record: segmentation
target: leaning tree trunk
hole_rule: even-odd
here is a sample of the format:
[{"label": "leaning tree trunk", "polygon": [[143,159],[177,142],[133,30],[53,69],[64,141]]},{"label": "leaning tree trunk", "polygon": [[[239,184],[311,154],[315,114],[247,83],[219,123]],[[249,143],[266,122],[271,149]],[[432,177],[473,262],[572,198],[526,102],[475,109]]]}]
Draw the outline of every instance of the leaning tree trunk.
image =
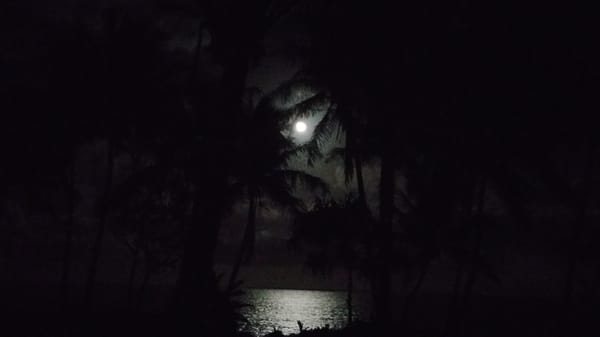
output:
[{"label": "leaning tree trunk", "polygon": [[143,279],[139,289],[138,294],[136,306],[136,310],[140,311],[142,308],[143,300],[146,292],[147,286],[151,277],[152,273],[152,269],[147,266],[146,267],[146,271],[145,271]]},{"label": "leaning tree trunk", "polygon": [[[369,209],[365,189],[363,171],[363,164],[360,152],[359,146],[357,145],[355,120],[352,118],[347,125],[346,138],[346,160],[349,161],[349,165],[353,166],[355,172],[359,203],[365,213],[369,213]],[[346,167],[346,169],[350,169],[352,167]]]},{"label": "leaning tree trunk", "polygon": [[138,253],[137,249],[136,249],[133,254],[133,259],[130,268],[128,280],[127,301],[127,306],[128,308],[132,308],[133,301],[133,297],[134,283],[137,270],[137,268],[139,261]]},{"label": "leaning tree trunk", "polygon": [[385,130],[388,145],[384,146],[381,162],[380,189],[380,217],[376,231],[376,240],[379,244],[376,263],[377,267],[376,274],[376,294],[375,301],[376,319],[380,328],[385,331],[389,330],[391,319],[391,267],[392,243],[392,226],[394,202],[394,179],[393,154],[391,146],[391,130]]},{"label": "leaning tree trunk", "polygon": [[[464,257],[457,256],[458,261],[457,264],[457,268],[453,288],[448,305],[445,329],[444,330],[444,335],[452,337],[456,335],[458,326],[458,322],[460,315],[458,312],[459,306],[459,302],[465,269],[465,264]],[[472,215],[472,202],[473,204],[472,196],[468,194],[463,201],[463,215],[466,219],[470,219]]]},{"label": "leaning tree trunk", "polygon": [[452,294],[449,302],[446,323],[445,329],[444,336],[454,336],[456,332],[457,321],[458,317],[457,312],[458,298],[459,298],[463,275],[464,264],[461,260],[458,265],[454,282]]},{"label": "leaning tree trunk", "polygon": [[558,321],[562,328],[558,331],[566,329],[567,323],[569,319],[576,272],[579,252],[579,244],[584,230],[588,205],[589,197],[591,193],[591,187],[593,175],[594,163],[594,147],[591,140],[588,145],[586,162],[584,168],[583,177],[584,179],[582,189],[577,199],[576,212],[576,217],[569,245],[569,255],[566,276],[565,288],[564,290],[561,307],[563,311]]},{"label": "leaning tree trunk", "polygon": [[174,313],[178,321],[177,325],[178,329],[177,333],[183,336],[196,336],[203,331],[216,331],[219,327],[213,324],[220,324],[214,319],[216,314],[215,309],[219,300],[217,282],[214,269],[214,260],[217,244],[221,218],[222,201],[220,197],[223,193],[224,182],[216,174],[211,174],[201,189],[197,189],[194,194],[194,202],[188,222],[181,263],[174,302]]},{"label": "leaning tree trunk", "polygon": [[192,71],[190,72],[190,76],[188,80],[188,88],[194,88],[196,84],[198,75],[198,70],[200,66],[201,58],[201,54],[203,42],[203,35],[202,33],[205,25],[202,20],[198,20],[198,24],[196,36],[196,45],[194,49],[193,57],[192,62]]},{"label": "leaning tree trunk", "polygon": [[[240,122],[243,105],[243,97],[250,59],[257,42],[262,41],[262,35],[256,36],[252,34],[255,30],[254,22],[248,22],[242,35],[229,34],[233,26],[221,26],[222,30],[215,32],[214,41],[228,41],[218,45],[223,66],[221,93],[216,111],[208,116],[209,120],[202,120],[203,125],[211,125],[211,131],[204,141],[202,170],[205,176],[194,180],[195,192],[193,214],[186,238],[178,282],[175,303],[179,332],[183,335],[196,336],[207,331],[224,331],[232,325],[225,326],[215,311],[220,301],[214,267],[214,258],[224,205],[227,201],[223,195],[227,185],[227,177],[231,163],[226,160],[225,154],[230,152],[232,144],[228,142],[241,126]],[[198,84],[190,83],[191,95]],[[236,21],[243,26],[245,21]]]},{"label": "leaning tree trunk", "polygon": [[[462,329],[464,321],[470,311],[472,304],[472,292],[478,275],[477,260],[481,253],[481,249],[482,231],[481,224],[479,221],[474,224],[475,238],[474,246],[472,248],[471,264],[465,285],[463,295],[458,313],[459,317],[457,319],[457,329],[458,333],[463,333]],[[482,219],[484,212],[485,202],[486,184],[485,177],[482,177],[481,186],[480,185],[477,206],[477,214],[480,220]]]},{"label": "leaning tree trunk", "polygon": [[[362,232],[367,234],[363,236],[366,258],[369,261],[376,261],[376,257],[374,255],[374,232],[377,228],[374,228],[372,219],[366,196],[362,166],[362,162],[358,153],[355,157],[354,162],[356,175],[357,187],[359,194],[359,202],[361,209],[361,214],[363,226],[365,226]],[[377,303],[378,294],[377,287],[377,278],[376,271],[367,273],[367,279],[371,293],[371,298],[374,303]]]},{"label": "leaning tree trunk", "polygon": [[[363,163],[359,153],[354,153],[354,164],[358,194],[360,211],[361,222],[364,227],[362,232],[368,234],[363,236],[363,243],[366,250],[365,254],[368,261],[375,261],[374,250],[374,243],[373,236],[374,232],[373,223],[371,220],[371,212],[367,201],[366,192],[364,184]],[[369,272],[368,277],[369,286],[371,289],[372,300],[377,303],[377,277]],[[354,148],[357,152],[356,147],[355,146]],[[348,133],[346,137],[348,138]]]},{"label": "leaning tree trunk", "polygon": [[112,139],[107,140],[107,165],[104,190],[99,218],[98,226],[95,239],[93,244],[91,256],[90,268],[88,272],[84,297],[84,308],[90,308],[93,301],[93,295],[96,281],[97,271],[100,256],[106,227],[108,219],[108,215],[110,206],[111,191],[114,171],[114,145]]},{"label": "leaning tree trunk", "polygon": [[[133,309],[133,298],[135,278],[137,273],[137,269],[139,262],[139,256],[140,250],[138,246],[128,244],[128,247],[131,249],[133,258],[131,263],[128,280],[127,301],[126,305],[128,309]],[[140,161],[140,156],[133,152],[131,156],[132,158],[132,163],[131,178],[136,174]],[[144,237],[144,222],[137,222],[135,228],[135,232],[138,237]]]},{"label": "leaning tree trunk", "polygon": [[246,226],[235,262],[231,272],[228,284],[228,289],[233,289],[241,266],[245,258],[249,259],[253,252],[253,248],[255,239],[256,205],[257,199],[255,187],[251,187],[248,192],[249,194],[249,200],[247,224]]},{"label": "leaning tree trunk", "polygon": [[347,309],[347,323],[349,327],[353,322],[353,268],[351,264],[347,267],[347,297],[346,301]]},{"label": "leaning tree trunk", "polygon": [[431,259],[428,259],[423,266],[423,267],[415,285],[408,295],[407,294],[406,300],[404,306],[402,310],[401,322],[401,326],[406,329],[408,314],[409,310],[413,307],[416,302],[416,297],[422,286],[424,280],[429,270],[431,262]]},{"label": "leaning tree trunk", "polygon": [[63,310],[67,310],[69,303],[69,283],[72,259],[71,258],[73,235],[75,204],[75,191],[74,155],[72,155],[68,176],[69,176],[67,185],[68,193],[68,218],[65,224],[65,241],[63,255],[63,264],[61,277],[60,290],[61,306]]},{"label": "leaning tree trunk", "polygon": [[369,209],[367,201],[365,188],[364,184],[364,180],[362,168],[362,161],[359,154],[356,154],[355,161],[354,159],[355,165],[357,183],[357,187],[359,196],[359,200],[363,208],[367,211],[369,210]]}]

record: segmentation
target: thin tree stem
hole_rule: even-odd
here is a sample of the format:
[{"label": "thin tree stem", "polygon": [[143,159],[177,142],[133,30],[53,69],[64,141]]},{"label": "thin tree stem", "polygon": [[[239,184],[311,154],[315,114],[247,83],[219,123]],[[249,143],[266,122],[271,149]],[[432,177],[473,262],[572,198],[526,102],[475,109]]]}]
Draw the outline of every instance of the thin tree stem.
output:
[{"label": "thin tree stem", "polygon": [[415,285],[411,291],[408,295],[403,309],[401,318],[402,326],[405,326],[407,321],[408,313],[411,307],[415,304],[417,295],[430,268],[431,261],[432,260],[428,259],[423,266],[423,267]]},{"label": "thin tree stem", "polygon": [[127,303],[128,308],[132,308],[133,302],[134,283],[137,270],[138,263],[139,261],[138,254],[137,250],[133,253],[133,258],[130,269],[128,282]]},{"label": "thin tree stem", "polygon": [[106,226],[107,225],[111,191],[112,185],[114,165],[114,148],[113,141],[109,138],[107,146],[107,170],[105,179],[104,194],[98,227],[92,250],[90,266],[87,279],[84,300],[84,307],[89,309],[92,305],[94,288],[95,287],[97,270],[100,255]]},{"label": "thin tree stem", "polygon": [[347,305],[347,321],[348,325],[351,325],[353,321],[353,269],[350,265],[347,269],[347,301],[346,299]]},{"label": "thin tree stem", "polygon": [[247,223],[238,252],[234,265],[231,272],[228,284],[228,289],[232,289],[237,279],[239,271],[246,255],[251,254],[252,253],[248,251],[253,244],[255,227],[256,215],[256,197],[254,188],[249,188],[249,199],[248,214]]},{"label": "thin tree stem", "polygon": [[148,283],[150,279],[152,272],[151,268],[147,267],[146,266],[146,271],[139,290],[138,295],[136,306],[137,310],[141,310]]},{"label": "thin tree stem", "polygon": [[481,222],[484,211],[485,204],[486,182],[485,177],[482,177],[481,185],[479,189],[479,194],[477,200],[477,211],[478,219],[476,223],[474,224],[475,238],[474,246],[472,248],[471,264],[465,285],[462,300],[461,308],[459,311],[459,315],[457,324],[459,333],[461,332],[462,324],[469,312],[472,304],[472,292],[478,275],[477,260],[481,252],[481,247],[482,233]]},{"label": "thin tree stem", "polygon": [[577,266],[579,251],[579,243],[584,230],[589,197],[592,189],[591,187],[593,174],[594,164],[593,156],[595,147],[593,145],[592,141],[590,141],[587,148],[586,161],[583,174],[584,178],[581,192],[578,198],[578,202],[576,210],[576,215],[569,246],[569,253],[566,277],[565,287],[562,300],[563,316],[561,320],[564,329],[566,327],[571,307],[572,296],[574,289],[575,277],[577,270]]},{"label": "thin tree stem", "polygon": [[71,256],[73,235],[75,204],[74,159],[74,155],[72,155],[69,167],[69,175],[67,187],[68,189],[68,218],[65,224],[65,242],[63,256],[63,268],[61,278],[61,306],[63,310],[67,310],[69,301],[69,284],[71,265]]}]

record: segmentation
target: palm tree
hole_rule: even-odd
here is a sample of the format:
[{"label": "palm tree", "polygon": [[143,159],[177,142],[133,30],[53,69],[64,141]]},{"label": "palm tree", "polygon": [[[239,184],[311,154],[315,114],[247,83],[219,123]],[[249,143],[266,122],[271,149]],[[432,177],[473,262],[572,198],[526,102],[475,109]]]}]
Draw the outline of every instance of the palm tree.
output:
[{"label": "palm tree", "polygon": [[[201,296],[213,294],[216,287],[213,265],[213,258],[219,231],[219,225],[228,201],[223,192],[228,189],[227,180],[229,176],[235,176],[234,167],[225,154],[236,153],[230,147],[231,139],[236,139],[243,126],[242,102],[247,74],[251,61],[259,56],[263,39],[271,27],[284,17],[290,8],[295,7],[295,2],[278,2],[266,1],[239,4],[207,2],[197,2],[198,13],[202,13],[199,19],[196,48],[192,62],[187,99],[195,112],[210,112],[195,117],[192,121],[198,124],[197,134],[193,135],[195,144],[189,164],[192,187],[195,191],[193,197],[193,213],[190,219],[190,232],[187,238],[178,284],[178,291],[174,306],[185,314],[180,316],[186,321],[188,316],[190,327],[197,327],[193,312],[199,311],[198,303],[207,303],[206,317],[210,316],[210,299]],[[196,75],[199,56],[204,45],[207,50],[224,69],[221,84],[206,104],[206,91],[197,81],[201,78]],[[202,30],[212,37],[209,44],[202,44]],[[247,243],[252,242],[251,236],[253,231],[249,229]],[[199,93],[204,94],[205,103],[198,97]],[[203,221],[203,229],[196,224]]]},{"label": "palm tree", "polygon": [[[356,174],[357,188],[366,214],[368,209],[362,173],[364,155],[369,152],[377,155],[381,161],[379,220],[374,227],[373,259],[376,265],[373,283],[378,319],[384,324],[390,320],[390,260],[394,206],[395,154],[399,152],[396,148],[397,125],[401,123],[395,116],[393,102],[398,89],[389,85],[388,75],[393,78],[400,73],[397,61],[404,58],[400,55],[396,55],[380,43],[390,31],[389,23],[391,19],[386,13],[384,6],[366,7],[361,3],[336,3],[337,7],[329,4],[312,17],[311,36],[311,49],[300,79],[310,79],[318,93],[292,109],[291,113],[298,115],[314,112],[313,107],[323,106],[323,101],[327,102],[324,116],[316,127],[311,142],[305,146],[309,153],[319,153],[314,149],[320,147],[340,130],[346,135],[345,164],[347,175]],[[365,27],[354,24],[366,18],[379,17],[376,25]],[[365,135],[367,129],[373,130],[370,138]],[[365,144],[368,138],[375,146]],[[386,73],[380,73],[379,69],[385,69]]]},{"label": "palm tree", "polygon": [[248,202],[248,213],[247,222],[238,253],[229,278],[229,287],[233,286],[237,280],[237,276],[242,263],[247,262],[252,256],[254,250],[255,240],[257,208],[263,205],[265,199],[278,206],[294,212],[303,209],[303,203],[293,194],[298,184],[313,192],[317,191],[323,193],[327,192],[327,186],[321,179],[308,173],[290,168],[287,163],[301,151],[296,147],[292,140],[282,135],[281,128],[283,124],[281,117],[273,105],[273,96],[278,95],[276,91],[262,98],[255,109],[248,118],[246,130],[240,133],[240,147],[234,157],[241,162],[236,165],[234,190],[245,190]]},{"label": "palm tree", "polygon": [[307,253],[307,265],[315,272],[323,273],[330,272],[337,266],[341,266],[345,269],[347,276],[347,297],[346,301],[347,307],[347,321],[348,325],[352,324],[354,316],[353,309],[353,299],[354,275],[356,271],[364,271],[367,264],[367,248],[363,239],[367,230],[361,217],[362,212],[362,203],[356,199],[347,198],[344,204],[339,204],[334,201],[323,201],[319,199],[310,211],[302,213],[294,223],[294,228],[290,242],[293,247],[306,247]]},{"label": "palm tree", "polygon": [[[234,152],[231,148],[231,139],[235,139],[241,128],[243,106],[242,101],[250,61],[260,54],[262,40],[270,25],[271,19],[266,14],[270,1],[261,1],[257,3],[234,4],[230,3],[198,2],[197,10],[201,15],[198,26],[196,49],[193,56],[191,74],[188,84],[186,99],[191,107],[192,120],[195,133],[191,135],[194,145],[190,150],[186,166],[192,192],[192,213],[189,220],[189,231],[184,249],[174,306],[181,314],[182,323],[190,330],[200,330],[195,317],[207,317],[205,323],[212,326],[217,320],[208,319],[215,314],[211,309],[219,299],[215,296],[217,285],[214,269],[214,255],[219,234],[221,220],[229,203],[228,197],[223,192],[228,190],[228,178],[234,168],[226,155]],[[224,70],[219,87],[209,97],[198,76],[199,57],[202,52],[210,53],[216,62],[222,65]],[[203,30],[212,37],[209,45],[201,43]],[[205,46],[209,46],[205,52],[200,49]]]},{"label": "palm tree", "polygon": [[144,116],[145,124],[154,121],[151,115],[164,107],[163,96],[165,94],[162,69],[166,60],[164,51],[161,47],[164,41],[164,35],[148,22],[122,19],[126,15],[120,12],[112,7],[105,12],[104,30],[99,33],[91,33],[89,37],[92,50],[85,52],[86,59],[76,61],[84,64],[88,77],[85,83],[86,96],[91,101],[102,102],[92,107],[86,123],[91,135],[105,143],[105,170],[103,187],[98,202],[98,224],[92,245],[92,251],[87,275],[83,302],[86,307],[92,306],[94,290],[106,229],[108,224],[114,187],[115,169],[115,160],[121,149],[123,141],[137,128],[144,129],[146,125],[140,122],[140,116]]}]

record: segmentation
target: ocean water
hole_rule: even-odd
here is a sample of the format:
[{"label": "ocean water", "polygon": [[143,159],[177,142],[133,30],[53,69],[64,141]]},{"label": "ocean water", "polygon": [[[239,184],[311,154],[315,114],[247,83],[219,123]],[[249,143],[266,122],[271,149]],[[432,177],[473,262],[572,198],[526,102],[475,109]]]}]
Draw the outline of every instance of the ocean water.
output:
[{"label": "ocean water", "polygon": [[[300,290],[270,289],[249,289],[241,300],[251,305],[241,311],[249,321],[241,330],[250,332],[257,336],[262,336],[276,329],[281,331],[285,334],[297,333],[299,329],[297,321],[301,321],[305,329],[329,326],[333,328],[346,326],[347,318],[346,293],[342,291]],[[368,320],[370,314],[369,295],[364,293],[355,293],[353,297],[354,319]]]}]

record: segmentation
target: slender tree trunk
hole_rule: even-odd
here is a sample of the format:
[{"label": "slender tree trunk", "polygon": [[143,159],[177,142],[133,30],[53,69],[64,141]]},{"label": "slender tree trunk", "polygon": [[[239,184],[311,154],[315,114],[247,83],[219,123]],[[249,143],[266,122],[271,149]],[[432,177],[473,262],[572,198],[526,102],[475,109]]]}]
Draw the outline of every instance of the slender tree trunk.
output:
[{"label": "slender tree trunk", "polygon": [[62,270],[60,291],[61,303],[62,310],[67,310],[69,303],[69,284],[71,265],[71,257],[73,234],[74,221],[75,203],[75,188],[74,155],[72,155],[69,171],[68,192],[68,218],[65,224],[65,242],[63,254],[63,266]]},{"label": "slender tree trunk", "polygon": [[359,201],[363,208],[368,212],[369,210],[365,190],[363,173],[362,168],[362,161],[359,154],[356,154],[354,162],[355,164],[356,177],[357,183],[357,187],[359,195]]},{"label": "slender tree trunk", "polygon": [[[130,268],[128,280],[127,301],[126,305],[128,309],[133,309],[133,299],[135,278],[137,273],[137,269],[139,262],[139,253],[140,249],[133,245],[128,245],[132,252],[132,257],[133,257]],[[131,177],[134,177],[138,169],[140,162],[140,156],[133,150],[131,154],[131,159],[132,163],[131,168]],[[143,237],[143,229],[144,227],[142,222],[138,222],[135,227],[134,232],[138,237]]]},{"label": "slender tree trunk", "polygon": [[142,308],[143,300],[146,292],[147,286],[151,277],[152,273],[150,268],[147,267],[141,284],[138,293],[137,301],[136,306],[136,308],[139,312]]},{"label": "slender tree trunk", "polygon": [[559,322],[562,326],[559,331],[566,329],[570,316],[572,297],[575,281],[579,251],[580,240],[584,230],[588,205],[589,197],[591,193],[591,188],[594,165],[593,157],[595,148],[590,140],[588,145],[586,161],[583,174],[584,179],[580,194],[578,195],[578,199],[575,222],[573,226],[573,231],[571,235],[569,246],[569,254],[566,275],[566,279],[561,308],[562,308],[562,317],[559,318]]},{"label": "slender tree trunk", "polygon": [[[223,195],[230,163],[224,158],[231,145],[223,140],[227,140],[229,136],[239,130],[242,110],[242,101],[250,58],[250,46],[254,46],[254,41],[244,39],[234,55],[227,54],[222,59],[224,66],[222,93],[217,109],[210,117],[209,122],[214,130],[205,141],[206,145],[204,156],[205,164],[202,168],[203,177],[193,178],[194,192],[194,205],[184,248],[174,304],[175,313],[178,320],[176,333],[189,336],[196,336],[208,330],[215,331],[226,329],[215,318],[215,308],[219,299],[217,295],[218,287],[214,269],[214,259],[225,200]],[[192,176],[199,174],[193,171]],[[198,69],[192,69],[195,73]]]},{"label": "slender tree trunk", "polygon": [[[239,118],[242,111],[242,102],[249,65],[249,50],[241,48],[239,53],[226,57],[223,78],[223,93],[219,107],[219,111],[212,117],[211,122],[218,131],[213,133],[221,138],[206,140],[215,143],[206,147],[209,151],[206,155],[210,163],[205,169],[205,174],[202,181],[196,181],[196,189],[203,185],[203,194],[199,191],[195,192],[191,229],[186,238],[178,283],[178,288],[176,298],[174,302],[176,310],[180,312],[185,325],[197,321],[195,302],[200,300],[202,293],[210,294],[215,292],[217,286],[214,271],[214,257],[220,226],[223,189],[226,184],[225,180],[228,164],[223,157],[223,153],[229,150],[223,146],[220,140],[228,138],[230,134],[239,129]],[[199,28],[194,64],[198,63],[199,50],[201,46],[201,22]],[[193,68],[188,89],[193,90],[194,82],[197,77],[197,68]],[[196,222],[200,220],[204,222],[202,228]],[[250,41],[244,41],[244,47],[250,43]]]},{"label": "slender tree trunk", "polygon": [[196,45],[194,51],[192,62],[192,71],[190,72],[190,76],[188,80],[188,88],[193,89],[196,85],[198,74],[198,70],[200,63],[200,57],[202,46],[203,38],[202,33],[204,26],[204,22],[201,20],[199,20],[198,23],[196,41]]},{"label": "slender tree trunk", "polygon": [[457,316],[457,307],[463,275],[464,264],[461,260],[458,264],[452,293],[448,308],[447,318],[444,336],[455,336],[456,332]]},{"label": "slender tree trunk", "polygon": [[114,165],[114,146],[113,141],[109,138],[107,145],[107,170],[105,180],[104,192],[100,214],[98,227],[95,239],[93,244],[90,265],[88,273],[84,298],[84,307],[90,309],[93,302],[93,295],[96,281],[97,269],[102,247],[106,225],[107,225],[110,202]]},{"label": "slender tree trunk", "polygon": [[[356,130],[356,117],[354,114],[348,123],[346,132],[345,149],[346,147],[345,162],[350,158],[349,164],[353,166],[356,180],[358,195],[358,200],[361,207],[368,213],[369,211],[366,195],[363,172],[363,165],[355,130]],[[350,169],[347,166],[346,169]]]},{"label": "slender tree trunk", "polygon": [[411,291],[407,296],[402,313],[401,320],[401,325],[406,328],[407,319],[409,310],[415,304],[417,295],[428,272],[431,264],[431,260],[427,260],[423,266],[423,267],[415,285]]},{"label": "slender tree trunk", "polygon": [[[223,327],[214,325],[220,323],[216,319],[214,310],[218,300],[218,288],[214,268],[214,258],[220,225],[222,201],[219,197],[223,194],[221,189],[223,185],[216,176],[211,175],[211,179],[207,179],[203,190],[195,192],[194,202],[188,222],[183,254],[173,306],[177,329],[176,334],[183,336],[196,336],[203,331],[217,331]],[[211,197],[204,198],[200,195],[204,193]]]},{"label": "slender tree trunk", "polygon": [[[479,221],[473,225],[475,225],[475,241],[472,249],[471,264],[465,285],[460,307],[458,321],[458,332],[462,334],[462,325],[465,319],[470,312],[472,303],[472,292],[478,275],[477,260],[481,253],[481,249],[482,231],[481,224]],[[484,213],[485,202],[486,184],[485,177],[482,177],[482,181],[480,186],[478,198],[477,213],[480,219],[481,219]]]},{"label": "slender tree trunk", "polygon": [[347,269],[347,297],[346,301],[347,307],[347,323],[349,327],[353,322],[353,269],[350,265]]},{"label": "slender tree trunk", "polygon": [[[456,336],[458,333],[460,319],[461,315],[459,311],[460,307],[461,291],[465,270],[465,263],[464,258],[459,258],[456,276],[452,294],[449,303],[445,333],[446,336]],[[471,191],[466,191],[463,197],[463,206],[467,206],[462,208],[462,215],[467,219],[472,218],[474,197],[473,193],[468,193]]]},{"label": "slender tree trunk", "polygon": [[252,252],[254,243],[256,212],[256,188],[249,188],[249,200],[247,224],[246,226],[235,262],[231,272],[228,284],[228,289],[233,289],[240,269],[245,256],[249,256]]},{"label": "slender tree trunk", "polygon": [[[374,243],[373,239],[374,229],[370,214],[371,214],[367,200],[365,187],[364,186],[364,179],[360,154],[357,153],[354,160],[357,188],[359,196],[359,203],[362,208],[361,213],[363,224],[365,227],[365,233],[368,233],[364,237],[364,244],[366,248],[366,256],[369,261],[375,261],[376,259],[374,255]],[[368,277],[369,286],[371,290],[372,302],[377,303],[378,294],[377,287],[377,276],[369,274]]]},{"label": "slender tree trunk", "polygon": [[129,276],[128,281],[127,302],[127,306],[128,308],[132,308],[133,302],[133,297],[134,283],[138,265],[139,261],[138,253],[136,249],[133,255],[133,259],[130,268]]},{"label": "slender tree trunk", "polygon": [[392,239],[393,232],[392,228],[394,201],[394,178],[393,155],[391,147],[391,130],[386,130],[387,144],[384,148],[381,163],[380,190],[380,219],[377,230],[377,240],[379,243],[379,249],[376,262],[378,268],[377,272],[376,307],[376,317],[379,327],[387,331],[391,322],[391,271]]}]

